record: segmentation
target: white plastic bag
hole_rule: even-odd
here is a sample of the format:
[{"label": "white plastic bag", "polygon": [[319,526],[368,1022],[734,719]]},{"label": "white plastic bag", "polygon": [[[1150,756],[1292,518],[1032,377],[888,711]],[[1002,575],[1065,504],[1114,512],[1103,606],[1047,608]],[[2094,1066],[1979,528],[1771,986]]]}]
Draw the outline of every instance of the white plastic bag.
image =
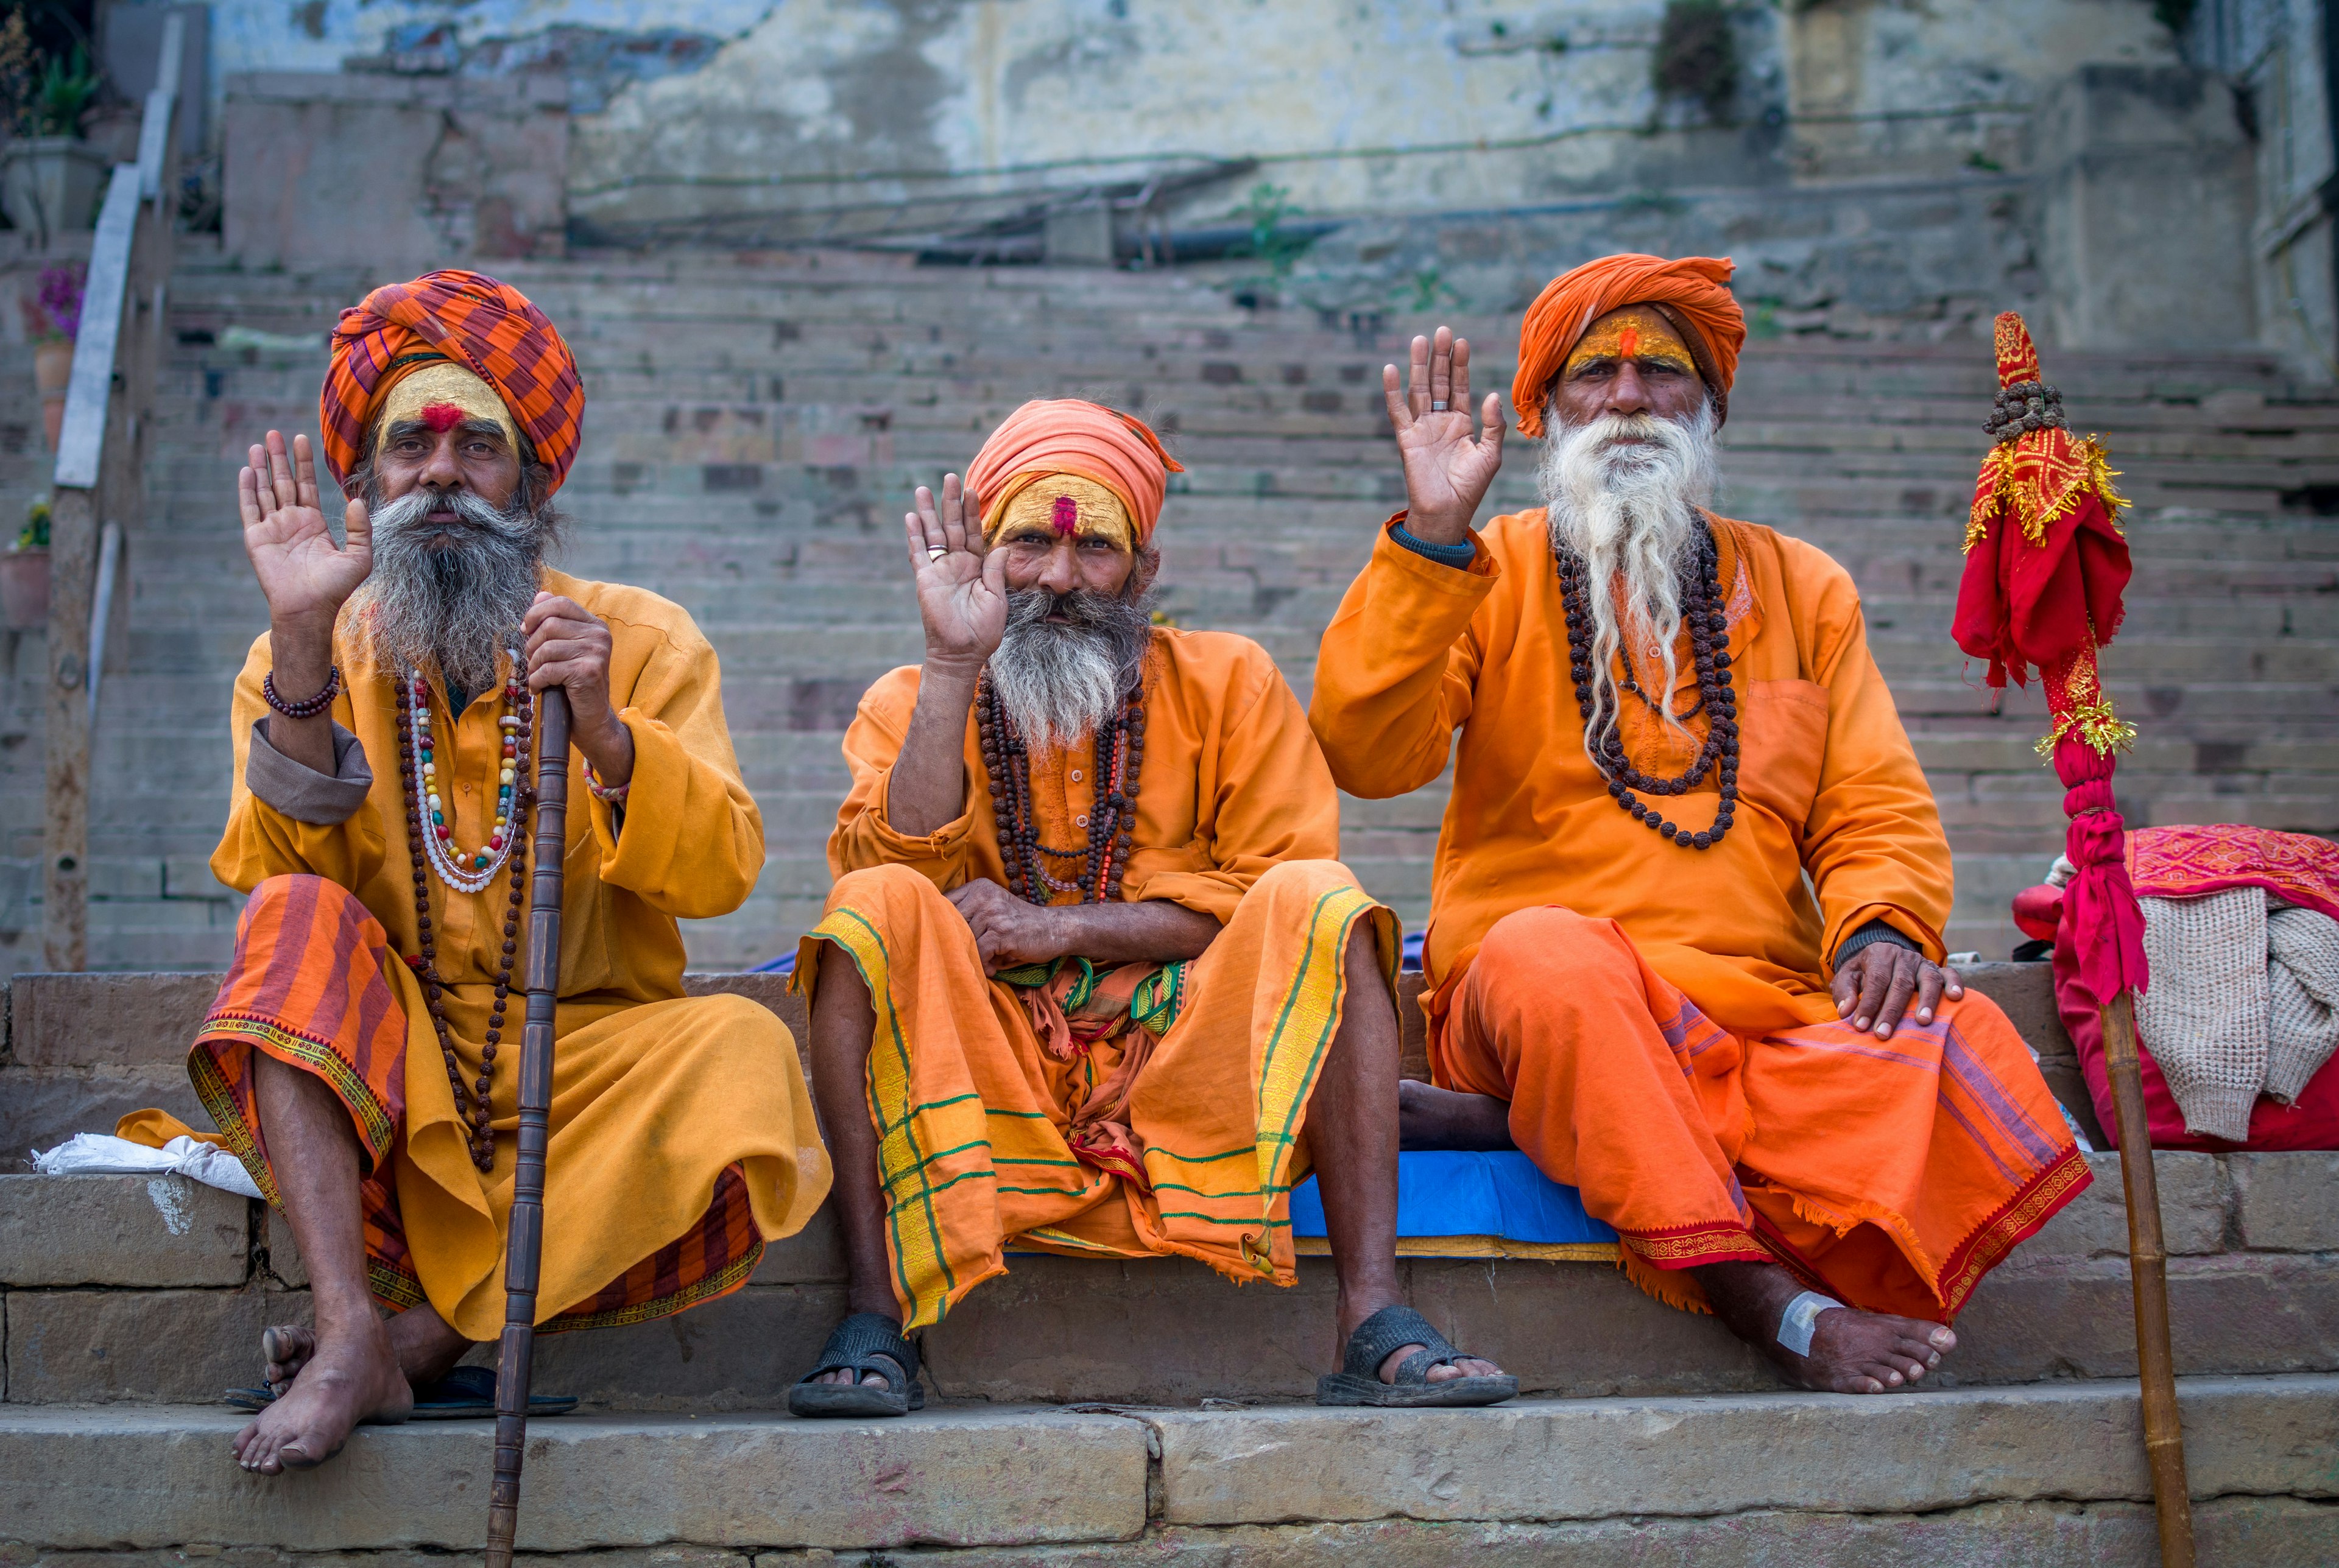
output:
[{"label": "white plastic bag", "polygon": [[173,1138],[159,1149],[109,1134],[80,1133],[49,1151],[34,1151],[32,1159],[37,1172],[53,1175],[103,1174],[147,1175],[176,1174],[241,1196],[256,1198],[262,1196],[242,1162],[226,1149],[185,1136]]}]

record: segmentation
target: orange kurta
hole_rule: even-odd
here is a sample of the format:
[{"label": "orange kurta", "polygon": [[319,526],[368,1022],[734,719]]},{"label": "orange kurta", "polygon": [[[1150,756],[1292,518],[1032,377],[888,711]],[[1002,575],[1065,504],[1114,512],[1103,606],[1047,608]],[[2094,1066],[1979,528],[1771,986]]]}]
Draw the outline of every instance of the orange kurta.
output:
[{"label": "orange kurta", "polygon": [[[1494,519],[1466,571],[1428,560],[1383,535],[1323,640],[1311,716],[1337,780],[1353,794],[1387,798],[1433,783],[1462,732],[1437,855],[1426,949],[1433,1070],[1439,1081],[1513,1100],[1513,1133],[1554,1178],[1583,1185],[1588,1208],[1620,1230],[1637,1278],[1685,1305],[1696,1288],[1650,1272],[1760,1253],[1755,1242],[1860,1298],[1951,1312],[1979,1272],[2085,1185],[2069,1134],[2018,1035],[1988,999],[1973,996],[1939,1015],[1928,1039],[1871,1043],[1919,1074],[1917,1100],[1841,1092],[1883,1070],[1837,1018],[1827,957],[1867,922],[1884,920],[1939,962],[1952,890],[1950,859],[1931,794],[1868,646],[1850,577],[1818,549],[1755,525],[1714,519],[1741,731],[1740,800],[1732,830],[1708,852],[1674,846],[1619,810],[1584,751],[1545,519],[1540,509]],[[1589,952],[1611,931],[1634,961],[1587,964],[1543,942],[1508,942],[1500,974],[1472,972],[1507,916],[1548,906],[1589,919],[1568,940]],[[1705,718],[1672,735],[1646,708],[1628,704],[1622,738],[1640,767],[1661,775],[1680,772],[1703,740]],[[1496,1027],[1498,985],[1515,1008],[1560,995],[1604,1015],[1601,1054],[1584,1057],[1555,1011]],[[1827,1176],[1803,1180],[1738,1169],[1751,1148],[1837,1151]],[[1820,1256],[1862,1224],[1890,1238],[1906,1272],[1878,1257],[1827,1274]],[[1651,800],[1692,831],[1712,822],[1719,783],[1711,772],[1688,795]],[[1678,1094],[1584,1095],[1591,1081],[1644,1082],[1648,1059],[1683,1077]],[[1680,1137],[1616,1137],[1614,1103],[1680,1125]],[[1992,1129],[1962,1126],[1952,1104],[1960,1083],[1992,1104]],[[1632,1170],[1589,1172],[1578,1164],[1578,1134]],[[1776,1220],[1758,1226],[1745,1198],[1757,1185],[1781,1194]],[[1675,706],[1690,706],[1696,681],[1683,636]],[[1924,1151],[1914,1169],[1886,1146]]]},{"label": "orange kurta", "polygon": [[[581,1307],[596,1321],[590,1304],[731,1199],[753,1219],[742,1243],[687,1289],[647,1281],[631,1304],[670,1310],[744,1282],[762,1242],[799,1229],[827,1192],[828,1172],[792,1040],[775,1017],[735,998],[685,999],[680,919],[727,913],[751,892],[764,859],[761,817],[740,779],[722,712],[716,656],[684,611],[651,593],[545,572],[544,587],[572,598],[609,626],[611,700],[634,736],[637,762],[623,820],[587,789],[580,757],[571,756],[558,1034],[539,1310],[545,1318]],[[326,1076],[350,1107],[370,1166],[370,1249],[378,1295],[400,1307],[425,1298],[469,1338],[492,1339],[503,1320],[502,1269],[515,1150],[515,1083],[523,998],[512,997],[492,1089],[497,1160],[484,1176],[472,1164],[419,983],[401,956],[419,953],[391,679],[344,630],[334,652],[346,681],[331,716],[362,744],[374,784],[354,815],[329,824],[297,820],[252,794],[244,774],[271,656],[266,635],[256,641],[234,692],[235,786],[213,873],[238,891],[262,889],[240,932],[238,962],[191,1060],[199,1090],[266,1191],[272,1191],[262,1129],[249,1093],[249,1052],[258,1049]],[[478,1078],[508,908],[502,878],[477,895],[452,892],[433,876],[429,885],[443,1004],[467,1084]],[[496,794],[500,688],[483,693],[438,731],[439,783],[457,844],[485,843]],[[318,881],[355,899],[319,899]]]},{"label": "orange kurta", "polygon": [[[837,882],[825,920],[800,948],[798,983],[813,987],[831,943],[856,964],[878,1011],[867,1082],[889,1209],[888,1243],[904,1324],[933,1323],[974,1285],[1002,1271],[1008,1245],[1091,1256],[1194,1256],[1234,1278],[1296,1279],[1288,1210],[1288,1188],[1305,1175],[1304,1109],[1345,1007],[1345,952],[1359,921],[1375,929],[1385,971],[1394,972],[1397,926],[1337,862],[1338,799],[1299,706],[1263,648],[1237,636],[1158,630],[1146,677],[1146,745],[1125,899],[1170,901],[1213,915],[1228,929],[1152,996],[1174,1006],[1174,1018],[1148,1048],[1136,1023],[1061,1060],[1041,1047],[1023,991],[986,976],[968,926],[941,894],[974,879],[1005,882],[977,727],[967,725],[965,813],[931,835],[903,836],[885,820],[885,789],[915,704],[919,670],[898,669],[871,688],[844,743],[854,780],[829,847]],[[1120,1175],[1076,1152],[1065,1135],[1098,1083],[1110,1080],[1133,1047],[1149,1049],[1125,1109],[1142,1170]],[[1095,791],[1085,747],[1031,757],[1033,809],[1043,843],[1081,843]]]}]

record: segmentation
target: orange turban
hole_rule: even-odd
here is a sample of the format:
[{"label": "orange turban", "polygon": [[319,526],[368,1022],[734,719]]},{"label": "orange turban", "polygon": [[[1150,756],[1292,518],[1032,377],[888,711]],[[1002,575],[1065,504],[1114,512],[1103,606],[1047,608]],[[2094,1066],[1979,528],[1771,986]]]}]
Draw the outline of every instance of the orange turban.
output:
[{"label": "orange turban", "polygon": [[337,478],[345,478],[358,461],[370,423],[390,389],[417,368],[448,361],[468,369],[494,389],[559,488],[577,456],[585,399],[574,356],[549,320],[516,289],[475,271],[444,270],[373,291],[360,305],[344,311],[331,340],[331,358],[320,398],[320,426],[326,460]]},{"label": "orange turban", "polygon": [[1552,281],[1529,308],[1522,323],[1518,368],[1511,392],[1522,435],[1539,438],[1549,391],[1572,350],[1594,321],[1614,310],[1633,304],[1648,304],[1672,321],[1688,344],[1716,409],[1717,420],[1726,419],[1728,395],[1745,336],[1744,315],[1726,287],[1735,267],[1729,259],[1693,257],[1670,261],[1644,254],[1617,254],[1583,264]]},{"label": "orange turban", "polygon": [[1080,399],[1039,399],[1026,402],[999,424],[969,466],[964,481],[981,501],[986,532],[1021,490],[1047,476],[1069,474],[1087,478],[1105,487],[1121,502],[1135,528],[1140,547],[1150,541],[1162,508],[1168,473],[1184,471],[1150,429],[1132,416]]}]

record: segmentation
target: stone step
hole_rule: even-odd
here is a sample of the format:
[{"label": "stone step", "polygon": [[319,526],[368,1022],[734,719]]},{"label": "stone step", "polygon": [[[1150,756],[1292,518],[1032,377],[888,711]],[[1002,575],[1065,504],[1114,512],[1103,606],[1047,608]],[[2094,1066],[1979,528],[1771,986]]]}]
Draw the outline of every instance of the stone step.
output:
[{"label": "stone step", "polygon": [[[1866,1398],[1777,1393],[1673,1399],[1524,1400],[1489,1411],[951,1407],[889,1422],[809,1422],[758,1415],[576,1415],[531,1423],[518,1544],[528,1553],[623,1553],[616,1562],[735,1563],[745,1549],[785,1565],[913,1547],[935,1564],[1365,1563],[1693,1562],[1727,1568],[1788,1562],[2128,1564],[2154,1561],[2137,1400],[2131,1384],[2107,1382]],[[226,1453],[239,1414],[118,1406],[0,1413],[0,1518],[35,1553],[201,1550],[272,1566],[297,1553],[380,1552],[408,1559],[477,1549],[482,1538],[493,1434],[486,1422],[360,1428],[338,1460],[311,1474],[262,1479],[240,1471]],[[2339,1553],[2339,1510],[2329,1506],[2339,1445],[2339,1378],[2186,1378],[2178,1389],[2204,1564],[2306,1563]]]}]

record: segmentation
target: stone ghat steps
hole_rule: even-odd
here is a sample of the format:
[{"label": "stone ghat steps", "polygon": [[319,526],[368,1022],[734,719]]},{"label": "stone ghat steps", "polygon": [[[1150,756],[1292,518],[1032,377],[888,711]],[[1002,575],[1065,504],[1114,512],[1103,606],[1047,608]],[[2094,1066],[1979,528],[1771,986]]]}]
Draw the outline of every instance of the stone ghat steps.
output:
[{"label": "stone ghat steps", "polygon": [[[2088,1568],[2156,1562],[2135,1389],[2119,1382],[1859,1399],[1782,1393],[1686,1399],[1525,1400],[1489,1411],[1174,1410],[1129,1407],[937,1409],[891,1423],[818,1423],[755,1415],[577,1415],[531,1423],[518,1542],[523,1552],[625,1563],[721,1564],[920,1563],[989,1568],[1092,1565],[1527,1563],[1908,1564],[1945,1563]],[[116,1407],[0,1415],[0,1519],[35,1554],[202,1552],[270,1568],[322,1552],[386,1553],[367,1561],[417,1563],[481,1544],[493,1437],[487,1422],[360,1428],[338,1460],[312,1474],[254,1478],[228,1459],[234,1414]],[[2339,1378],[2186,1378],[2179,1393],[2204,1564],[2304,1564],[2339,1555],[2339,1509],[2331,1505]]]}]

